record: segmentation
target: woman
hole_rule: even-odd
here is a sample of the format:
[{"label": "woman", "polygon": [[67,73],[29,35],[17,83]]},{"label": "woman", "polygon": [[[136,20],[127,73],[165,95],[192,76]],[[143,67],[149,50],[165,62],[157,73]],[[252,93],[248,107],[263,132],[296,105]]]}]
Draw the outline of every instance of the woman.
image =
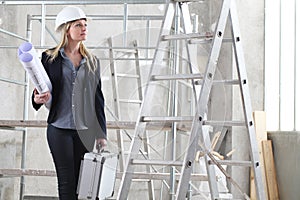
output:
[{"label": "woman", "polygon": [[62,39],[59,45],[52,49],[45,50],[42,55],[42,62],[49,77],[52,85],[52,91],[38,95],[37,89],[33,91],[32,100],[33,107],[37,110],[44,104],[51,105],[48,118],[47,139],[54,162],[57,174],[58,182],[59,200],[73,200],[77,199],[76,191],[77,187],[81,159],[85,153],[92,150],[96,139],[96,145],[106,146],[106,124],[104,110],[104,98],[101,89],[100,71],[99,62],[97,58],[89,53],[83,43],[87,36],[87,19],[85,14],[80,8],[72,6],[67,6],[56,16],[56,25],[55,30],[62,33]]}]

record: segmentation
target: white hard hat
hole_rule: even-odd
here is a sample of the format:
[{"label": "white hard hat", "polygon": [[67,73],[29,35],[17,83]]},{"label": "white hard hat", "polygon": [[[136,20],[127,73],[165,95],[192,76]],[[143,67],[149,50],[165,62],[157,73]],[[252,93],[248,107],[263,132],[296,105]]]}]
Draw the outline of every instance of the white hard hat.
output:
[{"label": "white hard hat", "polygon": [[60,31],[60,26],[68,22],[80,19],[87,18],[85,14],[82,9],[79,8],[74,6],[68,6],[64,8],[57,14],[57,16],[55,22],[55,31]]}]

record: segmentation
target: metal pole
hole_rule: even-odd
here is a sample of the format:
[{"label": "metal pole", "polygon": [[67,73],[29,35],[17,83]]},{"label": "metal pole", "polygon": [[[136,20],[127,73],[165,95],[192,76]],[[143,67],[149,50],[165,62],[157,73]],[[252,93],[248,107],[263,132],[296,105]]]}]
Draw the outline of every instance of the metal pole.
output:
[{"label": "metal pole", "polygon": [[[24,120],[28,120],[28,107],[29,101],[28,103],[29,95],[29,77],[27,72],[25,70],[25,83],[26,83],[24,87],[24,95],[23,114],[23,118]],[[27,128],[25,128],[22,132],[22,150],[21,165],[21,169],[25,169],[26,163],[26,155],[27,137]],[[29,42],[31,39],[32,24],[31,17],[30,15],[27,15],[27,28],[26,37]],[[25,180],[24,176],[21,176],[20,179],[20,195],[19,199],[22,200],[25,188]]]},{"label": "metal pole", "polygon": [[[172,116],[177,116],[178,114],[178,109],[177,105],[178,99],[177,93],[178,95],[178,84],[176,80],[175,80],[171,82],[172,102],[171,101],[172,110]],[[176,152],[177,130],[176,125],[177,127],[177,121],[172,124],[171,142],[172,146],[171,147],[171,160],[176,161]],[[173,41],[174,46],[173,51],[173,66],[171,66],[171,73],[177,74],[178,73],[179,53],[178,40],[174,40],[176,41]],[[176,199],[175,198],[175,179],[176,167],[172,166],[170,170],[170,200]],[[176,3],[175,17],[174,24],[174,34],[179,34],[180,32],[180,16],[179,10],[178,3]]]},{"label": "metal pole", "polygon": [[[147,30],[146,35],[146,47],[149,47],[150,45],[150,28],[151,24],[149,19],[148,18],[146,25],[146,32]],[[148,58],[149,57],[148,53],[149,55],[149,49],[147,49],[149,48],[145,49],[145,58]]]},{"label": "metal pole", "polygon": [[279,15],[279,114],[278,112],[279,122],[278,129],[280,132],[281,128],[281,108],[282,110],[281,103],[281,98],[282,100],[281,93],[281,84],[282,80],[281,80],[282,78],[281,73],[282,65],[281,60],[282,62],[281,55],[282,57],[281,53],[281,49],[282,45],[281,46],[282,38],[282,30],[281,32],[282,24],[282,1],[280,0]]},{"label": "metal pole", "polygon": [[124,9],[123,24],[123,46],[126,47],[127,45],[127,33],[128,17],[128,4],[126,3],[124,3]]},{"label": "metal pole", "polygon": [[41,23],[41,32],[40,45],[43,46],[45,45],[45,30],[46,24],[45,22],[46,18],[45,20],[46,14],[46,7],[44,3],[42,4],[41,5],[41,18],[42,16]]},{"label": "metal pole", "polygon": [[1,32],[8,35],[25,41],[28,39],[24,38],[23,37],[13,33],[0,28],[0,32]]},{"label": "metal pole", "polygon": [[294,27],[294,60],[294,121],[293,130],[296,131],[297,115],[297,0],[294,0],[295,5],[294,6],[294,16],[295,20]]},{"label": "metal pole", "polygon": [[198,16],[199,17],[198,15],[193,15],[192,17],[193,27],[193,31],[192,32],[194,33],[198,33],[198,28],[199,20]]}]

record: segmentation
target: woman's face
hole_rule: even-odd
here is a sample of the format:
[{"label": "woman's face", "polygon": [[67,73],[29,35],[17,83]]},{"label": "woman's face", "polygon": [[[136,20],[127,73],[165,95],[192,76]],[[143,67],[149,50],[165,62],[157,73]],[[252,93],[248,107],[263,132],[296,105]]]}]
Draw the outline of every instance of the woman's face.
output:
[{"label": "woman's face", "polygon": [[71,24],[68,33],[69,40],[80,41],[86,40],[87,36],[87,23],[85,19],[79,19],[81,20],[77,20],[72,23]]}]

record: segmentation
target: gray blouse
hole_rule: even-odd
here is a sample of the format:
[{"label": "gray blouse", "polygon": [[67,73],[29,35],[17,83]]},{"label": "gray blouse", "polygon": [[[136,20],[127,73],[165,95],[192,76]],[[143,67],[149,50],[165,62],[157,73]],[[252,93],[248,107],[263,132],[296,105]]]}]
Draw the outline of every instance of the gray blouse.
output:
[{"label": "gray blouse", "polygon": [[76,130],[81,129],[86,127],[77,127],[74,122],[74,118],[72,112],[73,107],[74,109],[73,95],[74,97],[74,88],[76,77],[83,77],[84,75],[84,64],[86,61],[85,57],[82,59],[78,67],[74,67],[71,61],[66,55],[63,48],[59,50],[63,58],[62,65],[62,74],[63,74],[61,87],[59,98],[57,105],[57,115],[56,120],[51,124],[57,128],[72,129]]}]

